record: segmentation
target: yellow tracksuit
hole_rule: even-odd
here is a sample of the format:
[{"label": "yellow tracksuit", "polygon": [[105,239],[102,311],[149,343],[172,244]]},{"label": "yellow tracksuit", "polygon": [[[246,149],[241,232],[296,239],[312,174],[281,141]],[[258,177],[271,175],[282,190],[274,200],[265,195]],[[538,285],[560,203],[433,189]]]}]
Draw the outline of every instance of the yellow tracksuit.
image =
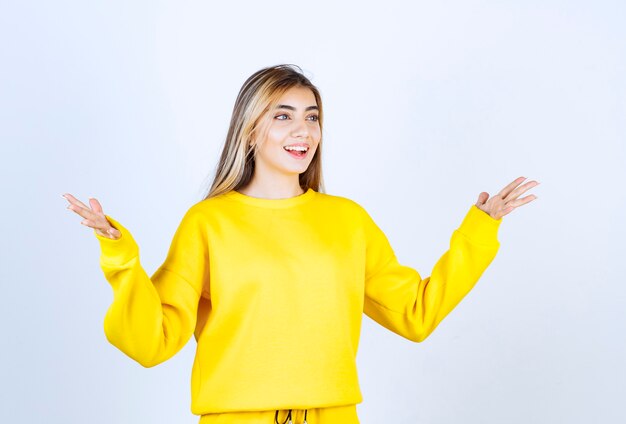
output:
[{"label": "yellow tracksuit", "polygon": [[387,238],[363,207],[352,200],[308,189],[304,194],[286,199],[257,199],[234,191],[198,202],[188,209],[175,233],[166,258],[152,276],[148,276],[140,263],[139,247],[128,230],[107,214],[107,218],[123,235],[115,241],[95,234],[101,246],[100,265],[115,294],[103,327],[110,343],[147,368],[159,364],[174,355],[195,334],[197,349],[191,377],[192,413],[202,416],[202,424],[229,422],[273,422],[276,410],[283,419],[291,408],[293,422],[298,424],[306,411],[308,423],[358,423],[354,406],[362,401],[355,364],[363,313],[395,333],[418,343],[425,339],[472,288],[500,248],[496,233],[501,222],[472,205],[459,228],[452,233],[449,250],[438,260],[429,277],[422,278],[416,269],[399,263]]}]

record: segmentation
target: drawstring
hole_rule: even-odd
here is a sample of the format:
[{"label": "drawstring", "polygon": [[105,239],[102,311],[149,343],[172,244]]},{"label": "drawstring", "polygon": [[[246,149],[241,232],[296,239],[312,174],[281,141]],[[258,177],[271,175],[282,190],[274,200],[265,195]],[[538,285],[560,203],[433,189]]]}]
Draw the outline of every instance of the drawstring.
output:
[{"label": "drawstring", "polygon": [[292,424],[291,417],[291,412],[292,410],[290,408],[288,415],[283,423],[279,423],[278,420],[278,416],[279,410],[276,410],[275,417],[275,424],[284,424],[288,421],[286,420],[289,419],[289,424]]},{"label": "drawstring", "polygon": [[[279,423],[278,420],[278,416],[279,410],[276,410],[275,417],[275,424],[293,424],[292,417],[291,418],[292,410],[293,409],[290,409],[288,414],[283,423]],[[307,421],[307,416],[308,410],[309,409],[305,410],[304,420],[302,424],[308,424]]]}]

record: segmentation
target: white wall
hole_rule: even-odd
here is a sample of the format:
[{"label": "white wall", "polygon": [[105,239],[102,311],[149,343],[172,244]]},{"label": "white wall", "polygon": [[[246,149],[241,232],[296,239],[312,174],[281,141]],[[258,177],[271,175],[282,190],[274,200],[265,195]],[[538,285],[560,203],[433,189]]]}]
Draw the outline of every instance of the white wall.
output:
[{"label": "white wall", "polygon": [[144,369],[107,343],[101,325],[113,294],[98,265],[98,242],[59,195],[68,191],[83,200],[95,195],[108,213],[130,228],[141,247],[142,265],[150,273],[163,261],[176,226],[189,205],[199,200],[218,159],[236,94],[246,78],[261,67],[281,63],[298,63],[322,92],[326,114],[324,165],[327,192],[352,198],[366,207],[388,236],[400,260],[426,276],[448,245],[449,237],[482,190],[494,194],[519,175],[540,181],[537,200],[505,217],[500,230],[501,251],[475,288],[426,341],[418,345],[389,332],[365,317],[358,362],[364,400],[358,407],[361,423],[555,423],[621,422],[626,416],[621,404],[626,387],[624,236],[626,132],[626,3],[619,1],[389,1],[381,2],[35,1],[12,2],[0,7],[0,178],[3,197],[0,322],[2,326],[0,421],[15,423],[197,423],[189,408],[189,381],[195,342],[190,342],[180,354],[156,368]]}]

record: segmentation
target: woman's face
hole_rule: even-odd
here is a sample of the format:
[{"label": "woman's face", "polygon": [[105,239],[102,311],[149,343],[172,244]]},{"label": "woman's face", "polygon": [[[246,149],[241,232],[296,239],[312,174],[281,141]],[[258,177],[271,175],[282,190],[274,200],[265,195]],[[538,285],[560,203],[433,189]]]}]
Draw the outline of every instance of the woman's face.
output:
[{"label": "woman's face", "polygon": [[318,106],[314,94],[309,88],[301,87],[293,87],[284,93],[275,109],[268,112],[267,131],[265,139],[258,145],[255,160],[255,172],[268,172],[274,174],[280,173],[298,175],[306,171],[316,150],[321,137],[321,131],[318,120],[319,116]]}]

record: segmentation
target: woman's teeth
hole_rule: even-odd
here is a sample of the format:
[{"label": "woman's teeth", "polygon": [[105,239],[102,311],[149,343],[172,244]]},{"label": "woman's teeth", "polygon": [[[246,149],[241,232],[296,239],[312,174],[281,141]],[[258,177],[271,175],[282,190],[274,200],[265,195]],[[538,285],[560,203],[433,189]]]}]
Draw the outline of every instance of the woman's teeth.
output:
[{"label": "woman's teeth", "polygon": [[308,151],[308,148],[304,146],[284,146],[284,149],[293,156],[297,158],[301,158],[305,157]]}]

